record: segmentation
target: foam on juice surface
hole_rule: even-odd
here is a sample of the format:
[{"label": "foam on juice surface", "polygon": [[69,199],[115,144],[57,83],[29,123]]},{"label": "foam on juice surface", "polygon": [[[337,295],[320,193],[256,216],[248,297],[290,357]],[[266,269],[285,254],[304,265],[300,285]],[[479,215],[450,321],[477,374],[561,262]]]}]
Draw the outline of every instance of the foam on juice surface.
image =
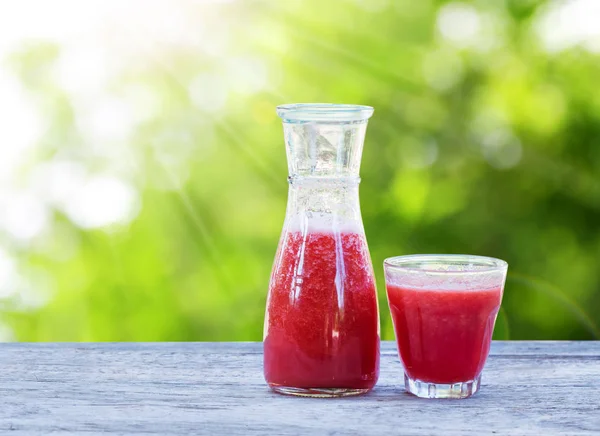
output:
[{"label": "foam on juice surface", "polygon": [[386,273],[386,280],[390,285],[418,290],[430,291],[474,292],[493,289],[498,287],[498,277],[490,275],[474,277],[453,277],[427,276],[420,275],[417,277],[411,277],[409,273],[401,276],[395,276],[394,274]]},{"label": "foam on juice surface", "polygon": [[287,232],[312,233],[349,233],[364,234],[364,228],[361,220],[344,218],[337,215],[329,214],[314,214],[311,216],[297,214],[288,218],[286,225]]},{"label": "foam on juice surface", "polygon": [[499,280],[498,275],[503,273],[494,271],[487,273],[474,273],[470,275],[454,275],[450,273],[431,272],[423,271],[386,271],[386,282],[391,285],[418,290],[429,291],[450,291],[473,292],[493,289],[498,287]]}]

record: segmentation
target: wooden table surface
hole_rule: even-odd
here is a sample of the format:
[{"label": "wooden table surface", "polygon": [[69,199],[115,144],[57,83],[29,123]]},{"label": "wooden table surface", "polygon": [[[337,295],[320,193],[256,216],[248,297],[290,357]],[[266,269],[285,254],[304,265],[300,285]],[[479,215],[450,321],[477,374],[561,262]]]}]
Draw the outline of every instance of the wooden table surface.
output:
[{"label": "wooden table surface", "polygon": [[406,394],[402,386],[402,369],[393,342],[383,343],[380,380],[374,391],[365,396],[336,399],[293,398],[272,393],[265,385],[262,374],[262,344],[256,343],[0,344],[0,434],[166,434],[213,434],[242,435],[265,434],[456,435],[506,434],[517,435],[600,435],[600,342],[495,342],[484,371],[482,388],[474,397],[464,400],[425,400]]}]

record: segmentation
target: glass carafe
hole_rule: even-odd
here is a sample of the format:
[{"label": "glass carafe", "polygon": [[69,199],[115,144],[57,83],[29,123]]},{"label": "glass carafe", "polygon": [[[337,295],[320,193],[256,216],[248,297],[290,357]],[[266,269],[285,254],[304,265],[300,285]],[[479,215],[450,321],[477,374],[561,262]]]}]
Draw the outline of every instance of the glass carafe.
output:
[{"label": "glass carafe", "polygon": [[323,104],[297,104],[278,107],[278,114],[283,120],[289,172],[289,194],[285,221],[271,276],[264,328],[264,375],[270,387],[280,393],[307,396],[340,396],[361,394],[370,390],[378,380],[380,343],[378,305],[373,270],[362,223],[358,192],[360,163],[367,123],[374,110],[366,106]]}]

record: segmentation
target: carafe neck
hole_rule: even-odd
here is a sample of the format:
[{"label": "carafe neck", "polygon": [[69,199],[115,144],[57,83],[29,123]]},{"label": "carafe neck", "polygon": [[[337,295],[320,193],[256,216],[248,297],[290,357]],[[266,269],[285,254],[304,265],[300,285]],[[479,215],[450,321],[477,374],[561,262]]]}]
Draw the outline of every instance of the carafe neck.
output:
[{"label": "carafe neck", "polygon": [[333,178],[337,179],[358,178],[364,141],[368,119],[373,113],[373,109],[366,106],[319,104],[298,104],[278,107],[278,113],[283,120],[289,175],[292,180],[308,178]]}]

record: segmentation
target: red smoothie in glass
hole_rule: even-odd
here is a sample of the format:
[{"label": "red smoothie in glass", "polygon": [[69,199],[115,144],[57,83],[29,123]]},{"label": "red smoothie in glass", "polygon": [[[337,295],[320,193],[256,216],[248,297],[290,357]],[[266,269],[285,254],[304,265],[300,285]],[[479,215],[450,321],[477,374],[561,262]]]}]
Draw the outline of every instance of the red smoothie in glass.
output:
[{"label": "red smoothie in glass", "polygon": [[449,384],[474,380],[481,372],[489,352],[495,320],[501,303],[502,291],[500,287],[478,290],[453,290],[419,289],[388,284],[387,288],[388,298],[396,335],[400,357],[403,363],[406,373],[410,378],[431,383]]},{"label": "red smoothie in glass", "polygon": [[306,232],[292,231],[285,234],[280,243],[273,271],[265,321],[264,356],[265,379],[272,386],[304,388],[329,388],[370,389],[375,385],[379,374],[379,348],[380,344],[377,300],[373,272],[364,234],[357,232]]}]

